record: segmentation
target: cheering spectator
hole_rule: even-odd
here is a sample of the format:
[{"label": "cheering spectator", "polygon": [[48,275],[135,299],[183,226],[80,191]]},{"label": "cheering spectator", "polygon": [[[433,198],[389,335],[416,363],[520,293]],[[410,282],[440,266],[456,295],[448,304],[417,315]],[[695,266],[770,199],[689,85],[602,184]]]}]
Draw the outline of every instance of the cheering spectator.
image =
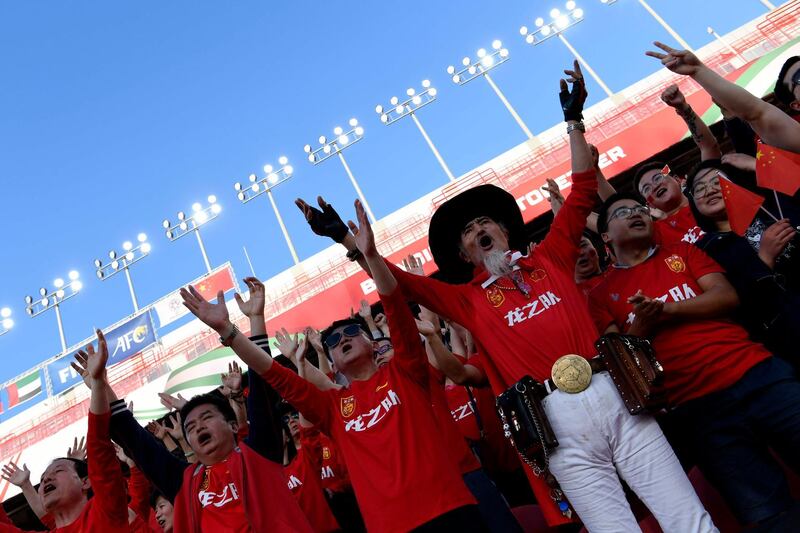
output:
[{"label": "cheering spectator", "polygon": [[390,363],[378,370],[374,360],[374,344],[360,324],[349,318],[335,322],[322,333],[322,341],[337,367],[349,380],[350,387],[322,391],[296,374],[276,364],[250,341],[240,335],[230,321],[221,293],[216,304],[209,303],[192,288],[180,291],[185,303],[192,313],[220,333],[249,368],[257,372],[322,431],[331,436],[341,449],[368,529],[375,532],[428,531],[483,531],[484,527],[474,499],[465,486],[454,461],[447,455],[438,438],[436,420],[432,412],[426,356],[420,343],[414,320],[394,279],[375,250],[370,228],[362,207],[358,204],[360,227],[357,237],[362,253],[371,265],[388,320],[392,325],[395,356]]},{"label": "cheering spectator", "polygon": [[[646,208],[632,195],[617,195],[603,203],[598,220],[603,238],[614,250],[617,263],[590,296],[592,312],[598,327],[605,331],[625,331],[630,334],[651,337],[655,351],[664,368],[664,387],[671,405],[678,407],[671,413],[677,426],[683,428],[702,471],[722,494],[743,524],[769,521],[789,509],[792,502],[783,474],[769,452],[768,445],[799,472],[794,453],[800,443],[800,385],[788,363],[774,357],[762,346],[751,341],[743,328],[727,318],[738,303],[737,295],[718,265],[697,247],[682,243],[657,247],[653,237],[653,225]],[[786,524],[796,523],[797,517],[784,517]]]},{"label": "cheering spectator", "polygon": [[[655,42],[655,45],[666,53],[647,51],[646,55],[659,59],[665,67],[678,74],[690,76],[710,94],[713,99],[736,116],[746,121],[766,144],[797,153],[800,152],[800,124],[773,105],[766,102],[739,86],[726,80],[702,63],[692,51],[674,49],[663,43]],[[785,66],[786,72],[781,79],[785,88],[795,96],[798,86],[794,80],[797,75],[797,65],[793,63],[789,68]]]},{"label": "cheering spectator", "polygon": [[796,120],[800,121],[800,87],[800,56],[793,56],[785,61],[779,73],[774,90],[774,94],[777,99],[790,110],[790,113]]},{"label": "cheering spectator", "polygon": [[174,508],[171,502],[162,494],[157,489],[152,491],[150,502],[155,514],[155,519],[163,531],[165,533],[171,533],[173,530],[173,516]]},{"label": "cheering spectator", "polygon": [[[429,245],[442,275],[460,284],[450,284],[406,272],[386,262],[408,298],[465,327],[473,333],[494,393],[500,395],[528,374],[540,382],[548,381],[558,355],[579,354],[588,360],[595,352],[596,331],[584,296],[573,282],[580,238],[597,193],[597,180],[581,119],[586,93],[577,61],[573,71],[566,71],[574,88],[570,92],[562,79],[560,97],[568,132],[572,157],[572,191],[553,222],[547,236],[526,255],[529,248],[519,208],[512,195],[492,185],[477,186],[441,204],[431,220]],[[714,528],[655,420],[650,416],[630,416],[608,374],[595,364],[596,375],[574,394],[555,389],[542,402],[559,443],[549,457],[549,468],[589,531],[635,531],[639,526],[626,500],[617,472],[621,473],[657,518],[664,529],[679,531],[710,531]],[[349,257],[355,257],[354,239],[336,229],[335,211],[320,198],[321,212],[298,200],[314,232],[332,237],[349,249]],[[563,523],[561,493],[526,469],[549,524]],[[589,421],[604,430],[586,432]]]}]

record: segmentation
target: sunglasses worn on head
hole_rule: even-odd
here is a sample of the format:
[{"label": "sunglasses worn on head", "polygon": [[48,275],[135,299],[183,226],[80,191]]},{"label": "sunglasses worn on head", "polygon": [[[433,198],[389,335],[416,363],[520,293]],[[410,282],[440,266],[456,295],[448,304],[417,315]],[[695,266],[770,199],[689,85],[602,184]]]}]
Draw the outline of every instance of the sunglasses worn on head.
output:
[{"label": "sunglasses worn on head", "polygon": [[329,349],[333,349],[340,343],[344,336],[351,337],[356,337],[362,332],[360,325],[356,324],[350,324],[342,328],[341,332],[335,332],[326,337],[325,344]]}]

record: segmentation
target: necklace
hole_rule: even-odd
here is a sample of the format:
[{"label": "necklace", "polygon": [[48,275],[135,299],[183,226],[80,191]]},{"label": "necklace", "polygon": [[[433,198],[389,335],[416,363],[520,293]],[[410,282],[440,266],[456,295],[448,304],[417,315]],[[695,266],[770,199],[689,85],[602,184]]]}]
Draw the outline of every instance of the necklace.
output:
[{"label": "necklace", "polygon": [[511,287],[505,286],[499,283],[501,278],[496,279],[493,283],[496,287],[502,290],[519,290],[526,298],[530,298],[531,286],[526,282],[524,280],[520,270],[514,270],[509,276],[513,284]]}]

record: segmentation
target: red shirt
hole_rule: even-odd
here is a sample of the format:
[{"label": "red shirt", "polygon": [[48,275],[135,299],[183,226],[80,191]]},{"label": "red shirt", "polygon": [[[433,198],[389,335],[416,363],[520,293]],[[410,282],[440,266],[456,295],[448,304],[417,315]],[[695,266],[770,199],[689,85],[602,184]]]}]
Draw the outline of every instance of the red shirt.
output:
[{"label": "red shirt", "polygon": [[391,295],[381,297],[388,320],[392,325],[392,338],[395,354],[392,360],[380,368],[369,380],[352,382],[347,388],[323,391],[276,363],[263,376],[282,396],[335,441],[344,456],[353,487],[368,530],[372,532],[406,532],[458,507],[475,504],[475,500],[464,484],[457,466],[438,437],[439,427],[433,412],[428,370],[429,365],[412,315],[401,292],[397,290]]},{"label": "red shirt", "polygon": [[308,452],[305,448],[300,448],[297,454],[285,469],[288,487],[297,500],[313,529],[317,533],[326,533],[341,530],[328,504],[319,481],[319,471],[310,458]]},{"label": "red shirt", "polygon": [[477,269],[474,279],[468,284],[452,285],[430,278],[407,273],[389,262],[387,263],[410,299],[463,326],[471,332],[479,352],[485,356],[484,367],[495,394],[500,394],[527,374],[540,381],[550,377],[552,364],[562,355],[578,354],[591,359],[595,354],[594,343],[598,336],[588,309],[586,298],[574,282],[574,272],[581,235],[596,198],[597,184],[594,170],[572,174],[573,185],[572,190],[554,220],[546,237],[529,254],[518,261],[524,279],[531,287],[530,299],[517,289],[501,289],[514,286],[506,277],[485,289],[480,285],[490,277],[484,269]]},{"label": "red shirt", "polygon": [[477,441],[481,439],[480,431],[475,414],[474,406],[464,386],[449,384],[445,386],[445,392],[447,403],[454,421],[456,422],[457,426],[463,437],[471,441]]},{"label": "red shirt", "polygon": [[580,282],[576,282],[576,284],[583,294],[588,298],[589,293],[604,279],[605,271],[599,274]]},{"label": "red shirt", "polygon": [[309,458],[319,473],[321,487],[335,493],[351,491],[352,487],[345,464],[338,446],[327,436],[312,428],[301,428],[300,436],[303,449],[307,450]]},{"label": "red shirt", "polygon": [[697,224],[690,207],[687,205],[681,208],[676,212],[666,218],[656,221],[654,225],[654,240],[657,244],[668,245],[680,242],[685,242],[691,244],[696,243],[704,233]]},{"label": "red shirt", "polygon": [[[699,319],[688,321],[673,321],[660,326],[652,339],[655,352],[665,371],[664,385],[670,402],[677,404],[729,387],[736,382],[754,365],[771,356],[764,347],[750,340],[744,328],[728,319]],[[703,292],[697,280],[707,274],[723,272],[722,268],[701,250],[685,242],[658,248],[647,260],[630,268],[612,267],[604,282],[591,293],[590,298],[592,312],[599,329],[603,331],[611,324],[616,324],[623,332],[628,329],[633,320],[632,306],[626,300],[640,289],[647,295],[665,301],[677,302],[693,298]]]},{"label": "red shirt", "polygon": [[[75,521],[65,527],[49,529],[51,531],[61,533],[91,533],[103,531],[128,531],[128,505],[124,479],[110,436],[110,411],[102,414],[88,413],[87,456],[89,467],[89,477],[94,494]],[[0,533],[9,533],[23,531],[10,523],[0,520]]]},{"label": "red shirt", "polygon": [[439,427],[442,443],[448,451],[448,455],[456,460],[461,473],[465,474],[481,468],[480,462],[461,434],[452,416],[448,405],[444,387],[445,377],[443,373],[429,365],[429,372],[432,401],[432,406]]},{"label": "red shirt", "polygon": [[201,531],[212,531],[222,533],[248,533],[252,531],[246,517],[241,495],[241,487],[237,487],[233,480],[228,463],[230,456],[225,461],[206,467],[203,474],[204,478],[199,491],[196,496],[201,506],[200,519]]}]

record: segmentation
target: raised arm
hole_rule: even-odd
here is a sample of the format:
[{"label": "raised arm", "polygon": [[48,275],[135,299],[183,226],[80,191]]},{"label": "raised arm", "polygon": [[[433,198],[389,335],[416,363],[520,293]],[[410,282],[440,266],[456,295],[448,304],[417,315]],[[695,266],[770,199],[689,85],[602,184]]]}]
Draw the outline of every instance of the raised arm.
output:
[{"label": "raised arm", "polygon": [[701,156],[701,160],[718,159],[721,157],[721,152],[718,142],[708,126],[702,120],[688,103],[677,85],[672,84],[662,92],[661,97],[662,101],[674,109],[678,116],[684,120],[695,143],[699,148]]},{"label": "raised arm", "polygon": [[37,518],[41,518],[46,514],[39,496],[35,488],[30,480],[30,471],[24,463],[21,469],[12,461],[2,467],[2,478],[11,484],[20,488],[27,502]]},{"label": "raised arm", "polygon": [[765,143],[783,149],[800,153],[800,124],[775,106],[766,102],[739,86],[726,80],[706,66],[691,51],[674,49],[660,42],[654,42],[656,46],[666,53],[647,51],[646,55],[659,59],[665,67],[678,74],[691,76],[698,83],[722,106],[738,117],[748,122]]}]

